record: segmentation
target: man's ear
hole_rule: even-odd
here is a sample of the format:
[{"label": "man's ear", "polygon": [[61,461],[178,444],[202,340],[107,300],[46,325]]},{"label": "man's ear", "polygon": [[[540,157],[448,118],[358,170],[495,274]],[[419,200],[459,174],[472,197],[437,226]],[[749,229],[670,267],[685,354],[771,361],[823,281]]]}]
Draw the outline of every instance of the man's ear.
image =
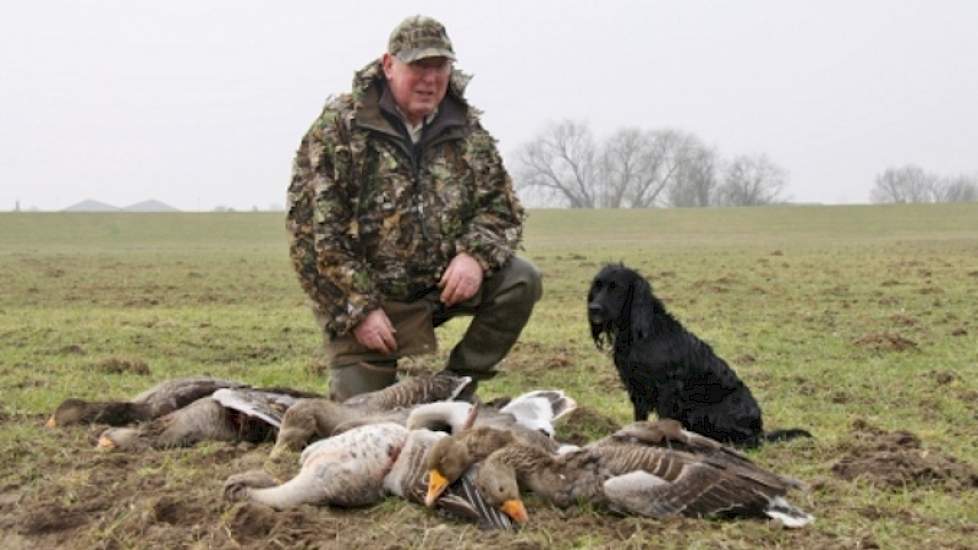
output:
[{"label": "man's ear", "polygon": [[388,80],[392,78],[393,67],[394,61],[393,56],[389,52],[385,52],[380,59],[385,76]]}]

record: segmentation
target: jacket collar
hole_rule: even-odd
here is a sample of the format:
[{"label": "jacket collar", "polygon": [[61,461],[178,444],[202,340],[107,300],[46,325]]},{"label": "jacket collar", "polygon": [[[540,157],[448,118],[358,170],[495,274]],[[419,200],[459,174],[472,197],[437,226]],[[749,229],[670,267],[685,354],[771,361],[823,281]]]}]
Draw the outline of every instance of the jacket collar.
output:
[{"label": "jacket collar", "polygon": [[[408,139],[403,130],[397,126],[403,126],[390,92],[379,61],[375,61],[357,72],[354,79],[352,94],[354,100],[355,120],[357,126],[399,139]],[[452,73],[448,92],[439,106],[438,114],[426,129],[419,145],[423,145],[431,142],[454,129],[463,127],[466,123],[470,108],[462,95],[464,89],[471,77],[457,70]]]}]

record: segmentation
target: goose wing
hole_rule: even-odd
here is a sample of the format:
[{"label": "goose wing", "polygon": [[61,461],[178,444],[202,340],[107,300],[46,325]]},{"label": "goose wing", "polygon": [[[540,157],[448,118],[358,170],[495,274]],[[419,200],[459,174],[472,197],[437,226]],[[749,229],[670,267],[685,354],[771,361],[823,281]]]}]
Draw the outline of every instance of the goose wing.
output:
[{"label": "goose wing", "polygon": [[556,420],[568,414],[578,407],[576,402],[562,391],[558,390],[537,390],[520,395],[510,401],[499,410],[512,415],[516,423],[533,430],[537,430],[551,436],[555,433],[553,424]]},{"label": "goose wing", "polygon": [[445,511],[448,515],[468,521],[475,522],[481,529],[513,529],[515,526],[508,516],[487,502],[475,484],[476,468],[469,468],[458,481],[449,486],[437,502],[439,509]]},{"label": "goose wing", "polygon": [[288,394],[243,388],[236,389],[222,388],[214,392],[210,397],[226,408],[241,413],[249,417],[257,418],[276,428],[281,427],[282,417],[286,410],[297,402],[298,398]]},{"label": "goose wing", "polygon": [[245,388],[249,385],[239,382],[209,377],[199,376],[170,379],[163,381],[132,398],[132,403],[145,404],[150,410],[150,418],[155,418],[184,407],[200,398],[208,396],[222,388]]},{"label": "goose wing", "polygon": [[622,511],[653,517],[683,515],[696,517],[734,515],[772,515],[767,511],[775,504],[783,504],[785,508],[799,513],[798,518],[811,517],[787,504],[783,497],[792,485],[789,480],[751,464],[731,463],[727,457],[719,459],[694,455],[679,450],[652,448],[625,447],[620,449],[606,448],[602,452],[609,477],[603,484],[605,497],[613,507]]}]

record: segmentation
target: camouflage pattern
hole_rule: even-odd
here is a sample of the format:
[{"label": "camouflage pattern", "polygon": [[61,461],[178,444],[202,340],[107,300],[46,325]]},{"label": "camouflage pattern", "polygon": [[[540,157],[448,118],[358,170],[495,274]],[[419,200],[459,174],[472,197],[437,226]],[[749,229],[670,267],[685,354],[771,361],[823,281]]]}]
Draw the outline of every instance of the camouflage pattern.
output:
[{"label": "camouflage pattern", "polygon": [[446,57],[455,61],[453,48],[444,26],[433,18],[418,15],[406,18],[391,32],[387,51],[405,63],[409,63],[429,57]]},{"label": "camouflage pattern", "polygon": [[435,286],[451,259],[462,251],[474,256],[489,276],[511,258],[521,239],[524,214],[491,136],[479,125],[479,112],[465,102],[462,93],[469,78],[455,70],[435,121],[420,143],[420,161],[415,163],[410,141],[381,113],[385,87],[381,64],[375,61],[356,73],[352,91],[329,101],[300,144],[288,193],[287,226],[291,236],[290,253],[299,278],[328,334],[335,336],[347,333],[383,301],[412,301]]}]

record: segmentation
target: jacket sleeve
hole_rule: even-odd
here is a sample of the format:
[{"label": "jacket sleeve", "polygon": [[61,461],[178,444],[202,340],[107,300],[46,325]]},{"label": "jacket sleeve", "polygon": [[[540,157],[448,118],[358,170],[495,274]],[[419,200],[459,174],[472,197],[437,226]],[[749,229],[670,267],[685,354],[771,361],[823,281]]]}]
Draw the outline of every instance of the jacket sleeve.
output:
[{"label": "jacket sleeve", "polygon": [[467,155],[469,164],[474,173],[475,185],[473,200],[473,215],[460,239],[456,243],[456,250],[473,256],[487,273],[495,272],[510,259],[520,245],[525,214],[513,188],[511,178],[505,169],[494,139],[478,125],[468,139]]},{"label": "jacket sleeve", "polygon": [[355,214],[355,201],[358,194],[356,182],[351,179],[350,148],[338,111],[328,105],[304,137],[295,158],[288,198],[287,226],[291,235],[290,254],[302,286],[312,301],[317,317],[325,330],[335,335],[347,333],[360,322],[369,311],[379,306],[380,298],[361,252]]}]

